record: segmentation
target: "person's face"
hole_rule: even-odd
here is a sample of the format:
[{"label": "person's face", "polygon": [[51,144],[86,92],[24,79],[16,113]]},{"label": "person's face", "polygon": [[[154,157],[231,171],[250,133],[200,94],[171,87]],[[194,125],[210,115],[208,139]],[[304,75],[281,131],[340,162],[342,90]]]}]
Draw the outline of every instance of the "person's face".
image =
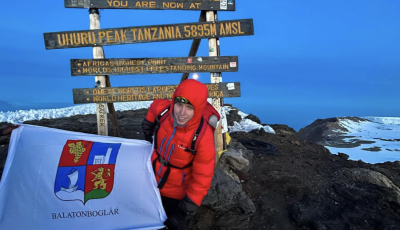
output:
[{"label": "person's face", "polygon": [[185,125],[188,121],[189,123],[190,119],[194,116],[194,109],[192,105],[179,102],[178,102],[174,104],[174,115],[176,120],[179,125]]}]

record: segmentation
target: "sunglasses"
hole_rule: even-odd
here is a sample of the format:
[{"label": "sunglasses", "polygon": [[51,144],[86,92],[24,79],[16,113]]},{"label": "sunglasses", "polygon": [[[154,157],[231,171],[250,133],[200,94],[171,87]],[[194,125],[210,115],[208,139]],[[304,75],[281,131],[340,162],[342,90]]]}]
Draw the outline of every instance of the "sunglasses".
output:
[{"label": "sunglasses", "polygon": [[182,97],[175,97],[175,103],[178,102],[186,104],[190,104],[191,106],[191,104],[186,98]]}]

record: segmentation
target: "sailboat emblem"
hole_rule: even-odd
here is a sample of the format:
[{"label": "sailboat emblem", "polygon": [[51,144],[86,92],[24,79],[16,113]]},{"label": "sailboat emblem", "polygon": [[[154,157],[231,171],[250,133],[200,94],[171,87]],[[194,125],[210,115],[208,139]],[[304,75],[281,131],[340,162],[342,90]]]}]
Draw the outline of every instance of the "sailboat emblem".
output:
[{"label": "sailboat emblem", "polygon": [[70,192],[68,193],[74,192],[77,188],[78,186],[76,184],[78,180],[79,174],[78,170],[77,170],[73,168],[72,167],[71,171],[74,170],[73,172],[67,175],[69,177],[70,183],[68,188],[61,187],[61,190],[63,191]]}]

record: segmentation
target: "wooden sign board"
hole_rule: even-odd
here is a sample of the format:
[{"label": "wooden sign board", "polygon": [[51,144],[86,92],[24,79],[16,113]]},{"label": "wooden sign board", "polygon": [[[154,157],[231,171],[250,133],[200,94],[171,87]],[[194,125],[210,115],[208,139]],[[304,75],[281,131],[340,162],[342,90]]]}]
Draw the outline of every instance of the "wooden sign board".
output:
[{"label": "wooden sign board", "polygon": [[114,45],[142,43],[167,41],[182,40],[187,40],[207,38],[221,37],[245,36],[254,34],[253,19],[241,19],[239,20],[232,20],[213,22],[199,22],[193,23],[171,24],[147,26],[143,26],[116,28],[90,30],[44,33],[45,45],[46,49],[58,49],[67,48],[88,47]]},{"label": "wooden sign board", "polygon": [[64,0],[66,8],[86,8],[109,9],[136,9],[159,10],[202,10],[213,11],[217,10],[226,11],[235,11],[235,0]]},{"label": "wooden sign board", "polygon": [[[172,99],[173,94],[178,85],[158,85],[156,86],[142,86],[120,87],[96,88],[89,88],[73,89],[73,96],[74,104],[97,103],[112,103],[121,102],[144,101],[149,101],[157,99]],[[208,88],[210,98],[240,97],[240,85],[239,81],[234,83],[217,83],[205,84]]]},{"label": "wooden sign board", "polygon": [[71,75],[74,76],[109,75],[124,75],[145,74],[180,73],[205,72],[238,72],[238,56],[220,56],[218,57],[184,57],[172,58],[168,57],[164,58],[146,58],[102,59],[71,59]]}]

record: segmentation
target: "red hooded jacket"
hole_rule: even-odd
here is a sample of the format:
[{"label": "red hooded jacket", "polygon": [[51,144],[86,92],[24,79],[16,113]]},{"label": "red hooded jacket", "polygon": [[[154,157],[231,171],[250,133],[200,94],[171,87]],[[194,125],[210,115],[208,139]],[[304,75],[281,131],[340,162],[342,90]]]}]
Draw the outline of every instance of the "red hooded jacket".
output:
[{"label": "red hooded jacket", "polygon": [[[157,139],[158,154],[172,165],[184,169],[180,169],[171,167],[169,176],[164,186],[160,191],[161,195],[167,197],[182,200],[186,195],[199,207],[210,186],[214,171],[215,158],[214,135],[214,130],[210,125],[204,124],[207,127],[203,136],[199,142],[196,155],[189,152],[185,151],[186,147],[190,148],[190,143],[202,117],[207,121],[211,115],[216,115],[219,121],[219,113],[207,102],[208,92],[207,86],[195,80],[184,80],[177,88],[173,96],[172,101],[167,99],[159,99],[154,101],[151,105],[146,117],[147,122],[153,123],[158,115],[169,105],[171,109],[168,111],[169,115],[161,124],[158,130]],[[194,109],[194,115],[190,121],[181,127],[175,124],[173,115],[174,101],[177,96],[186,98],[192,105]],[[154,170],[157,182],[159,183],[167,170],[167,166],[162,165],[157,159]],[[154,150],[151,160],[152,162],[159,157]],[[184,167],[191,164],[191,167]]]}]

